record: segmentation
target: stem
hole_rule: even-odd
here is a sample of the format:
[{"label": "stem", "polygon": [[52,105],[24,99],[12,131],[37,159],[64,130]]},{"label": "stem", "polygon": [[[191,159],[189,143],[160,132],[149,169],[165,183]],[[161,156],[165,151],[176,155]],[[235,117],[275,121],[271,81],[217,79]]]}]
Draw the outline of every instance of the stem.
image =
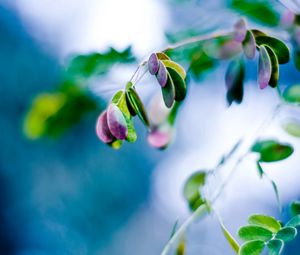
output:
[{"label": "stem", "polygon": [[232,30],[219,30],[221,31],[214,32],[207,34],[197,36],[189,38],[185,40],[170,45],[166,48],[161,51],[164,52],[165,52],[169,50],[172,50],[187,46],[193,44],[206,41],[209,40],[222,36],[224,36],[232,34]]},{"label": "stem", "polygon": [[[229,174],[227,177],[219,187],[210,202],[212,206],[219,198],[237,170],[239,165],[244,159],[251,151],[252,144],[257,140],[259,132],[272,122],[272,121],[278,112],[281,108],[282,104],[280,104],[275,106],[271,113],[262,123],[255,132],[251,143],[247,147],[246,151],[239,157],[238,157]],[[210,205],[207,203],[198,207],[185,221],[181,226],[170,239],[162,251],[161,255],[167,255],[174,243],[176,243],[179,238],[184,234],[189,226],[197,219],[206,215],[206,213],[210,211]],[[220,164],[220,163],[217,164],[216,169],[223,165],[228,161],[228,156],[227,159]],[[235,152],[240,145],[238,142],[231,151]],[[229,153],[230,157],[231,157],[233,153]]]}]

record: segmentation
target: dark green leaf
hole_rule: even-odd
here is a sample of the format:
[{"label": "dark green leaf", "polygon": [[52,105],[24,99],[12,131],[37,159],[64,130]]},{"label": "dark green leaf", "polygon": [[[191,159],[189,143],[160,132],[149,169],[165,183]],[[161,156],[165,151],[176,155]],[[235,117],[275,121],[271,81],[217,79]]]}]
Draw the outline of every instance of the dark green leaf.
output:
[{"label": "dark green leaf", "polygon": [[285,91],[284,90],[283,96],[285,100],[286,101],[292,103],[300,103],[300,84],[299,84],[288,87]]},{"label": "dark green leaf", "polygon": [[291,241],[296,238],[297,233],[297,229],[293,227],[286,227],[282,228],[282,229],[277,232],[279,233],[277,233],[275,238],[278,239],[283,240],[281,241],[287,242]]},{"label": "dark green leaf", "polygon": [[244,74],[244,63],[243,61],[241,58],[234,60],[229,64],[225,76],[225,81],[227,89],[227,101],[230,106],[232,102],[242,103],[243,95],[244,88],[243,90]]},{"label": "dark green leaf", "polygon": [[126,94],[129,104],[130,102],[130,107],[134,109],[141,121],[148,127],[149,125],[149,120],[144,106],[140,98],[134,88],[130,87],[126,92]]},{"label": "dark green leaf", "polygon": [[293,217],[299,215],[300,215],[300,201],[293,201],[290,206],[290,210],[291,214]]},{"label": "dark green leaf", "polygon": [[270,216],[257,214],[256,214],[249,216],[248,222],[251,226],[252,225],[263,227],[269,230],[274,233],[277,233],[281,227],[281,224],[274,218]]},{"label": "dark green leaf", "polygon": [[274,239],[272,240],[270,240],[267,245],[269,250],[269,251],[268,255],[280,255],[282,251],[284,246],[284,242],[282,240]]},{"label": "dark green leaf", "polygon": [[279,78],[279,66],[277,57],[274,52],[269,46],[265,45],[265,47],[267,51],[271,61],[271,76],[270,78],[269,85],[274,88],[275,87],[277,86]]},{"label": "dark green leaf", "polygon": [[198,171],[189,177],[184,186],[184,196],[188,203],[191,210],[195,211],[199,206],[205,203],[205,200],[200,192],[202,187],[204,186],[206,179],[206,172],[202,171]]},{"label": "dark green leaf", "polygon": [[273,234],[271,231],[261,226],[249,225],[250,226],[245,226],[240,228],[238,234],[241,239],[245,241],[259,240],[266,241],[270,240],[272,238]]},{"label": "dark green leaf", "polygon": [[175,98],[175,87],[171,77],[169,73],[167,73],[167,77],[168,76],[166,85],[163,87],[162,88],[162,93],[163,97],[166,107],[171,108],[174,102]]},{"label": "dark green leaf", "polygon": [[169,67],[167,67],[167,69],[172,80],[174,85],[175,91],[175,100],[178,101],[182,101],[185,99],[186,93],[186,85],[185,81],[181,76],[176,70]]},{"label": "dark green leaf", "polygon": [[248,17],[258,22],[260,22],[266,25],[273,26],[277,26],[279,23],[279,15],[274,9],[271,4],[270,5],[267,1],[249,0],[232,0],[231,3],[231,7],[235,10]]},{"label": "dark green leaf", "polygon": [[240,249],[239,254],[240,255],[260,255],[262,252],[265,246],[265,245],[264,241],[256,240],[254,241],[250,241],[243,244]]},{"label": "dark green leaf", "polygon": [[255,38],[257,46],[265,45],[269,46],[274,52],[278,59],[279,64],[284,64],[289,62],[290,58],[290,54],[289,49],[284,42],[276,38],[267,36],[258,36]]},{"label": "dark green leaf", "polygon": [[252,151],[260,154],[260,158],[259,161],[264,162],[273,162],[282,160],[288,158],[293,152],[294,151],[292,146],[288,144],[282,144],[276,141],[272,140],[266,140],[262,141],[258,141],[252,148]]}]

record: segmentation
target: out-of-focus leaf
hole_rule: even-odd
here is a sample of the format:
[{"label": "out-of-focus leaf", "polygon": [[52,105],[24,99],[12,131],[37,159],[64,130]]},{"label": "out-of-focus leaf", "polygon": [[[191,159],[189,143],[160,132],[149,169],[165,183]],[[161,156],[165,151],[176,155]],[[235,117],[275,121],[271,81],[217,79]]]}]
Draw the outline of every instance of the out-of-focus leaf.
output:
[{"label": "out-of-focus leaf", "polygon": [[260,154],[260,158],[259,161],[264,162],[273,162],[282,160],[288,158],[293,152],[294,151],[292,146],[288,144],[282,144],[274,140],[263,140],[265,141],[260,141],[256,142],[252,148],[252,151]]},{"label": "out-of-focus leaf", "polygon": [[69,66],[67,70],[69,74],[77,76],[86,77],[93,75],[102,75],[106,73],[111,69],[114,64],[119,63],[130,63],[136,60],[133,55],[130,47],[129,47],[123,51],[118,51],[111,47],[107,52],[102,53],[93,53],[85,55],[80,55],[73,57],[69,64]]},{"label": "out-of-focus leaf", "polygon": [[121,148],[123,141],[118,139],[115,139],[115,140],[107,145],[111,146],[113,149],[117,150]]},{"label": "out-of-focus leaf", "polygon": [[255,37],[256,43],[258,46],[265,45],[269,46],[274,52],[278,59],[279,64],[284,64],[289,62],[290,58],[290,53],[289,49],[284,42],[276,38],[268,36],[264,36],[260,35]]},{"label": "out-of-focus leaf", "polygon": [[244,63],[243,61],[241,58],[234,60],[229,64],[225,76],[225,81],[227,89],[227,101],[230,106],[234,101],[238,103],[242,103],[244,88],[243,90],[244,74]]},{"label": "out-of-focus leaf", "polygon": [[291,214],[293,217],[299,215],[300,215],[300,201],[293,201],[290,206],[290,210]]},{"label": "out-of-focus leaf", "polygon": [[166,107],[171,108],[174,102],[175,98],[175,87],[172,79],[169,73],[167,73],[168,77],[166,85],[163,87],[162,88],[162,93],[163,97]]},{"label": "out-of-focus leaf", "polygon": [[300,122],[297,120],[290,120],[288,121],[283,124],[283,128],[286,132],[292,136],[300,138]]},{"label": "out-of-focus leaf", "polygon": [[278,239],[283,240],[281,241],[288,242],[294,240],[297,234],[297,229],[293,227],[285,227],[281,229],[280,229],[276,235],[275,238]]},{"label": "out-of-focus leaf", "polygon": [[275,87],[277,86],[279,78],[279,66],[277,57],[274,52],[269,46],[265,45],[265,47],[267,51],[271,61],[271,76],[270,78],[269,85],[274,88]]},{"label": "out-of-focus leaf", "polygon": [[235,41],[232,37],[233,36],[221,36],[214,38],[205,42],[204,41],[203,49],[206,54],[211,57],[217,59],[228,59],[232,58],[242,51],[242,44],[239,42]]},{"label": "out-of-focus leaf", "polygon": [[263,168],[262,167],[259,161],[257,161],[257,168],[260,178],[262,178],[264,174]]},{"label": "out-of-focus leaf", "polygon": [[240,228],[238,232],[239,237],[243,240],[246,241],[258,240],[267,241],[271,239],[273,235],[273,233],[269,230],[263,227],[259,226],[249,225],[250,226],[245,226]]},{"label": "out-of-focus leaf", "polygon": [[291,86],[286,89],[283,94],[283,99],[284,97],[285,101],[292,103],[300,103],[300,84],[296,84],[296,85]]},{"label": "out-of-focus leaf", "polygon": [[239,42],[243,42],[246,36],[247,31],[247,27],[245,19],[242,18],[240,19],[235,23],[234,28],[234,39]]},{"label": "out-of-focus leaf", "polygon": [[201,188],[205,185],[206,179],[206,172],[202,171],[198,171],[189,177],[184,186],[184,196],[188,203],[191,210],[194,211],[200,206],[205,203],[205,198],[203,198],[201,193]]},{"label": "out-of-focus leaf", "polygon": [[282,251],[284,246],[284,242],[282,240],[276,239],[272,239],[274,240],[270,240],[267,245],[269,251],[268,255],[280,255]]},{"label": "out-of-focus leaf", "polygon": [[184,255],[185,253],[185,240],[183,239],[181,239],[177,247],[176,251],[176,255]]},{"label": "out-of-focus leaf", "polygon": [[249,29],[246,34],[245,40],[242,43],[243,48],[244,52],[244,53],[248,59],[253,59],[255,57],[256,49],[256,45],[255,38],[253,34]]},{"label": "out-of-focus leaf", "polygon": [[260,255],[263,250],[265,246],[265,242],[264,241],[256,240],[254,241],[250,241],[243,244],[240,249],[239,254],[240,255]]},{"label": "out-of-focus leaf", "polygon": [[266,25],[273,26],[277,26],[279,23],[280,18],[279,15],[268,1],[254,0],[232,0],[230,6],[232,8],[242,14],[254,20],[255,21],[260,22]]},{"label": "out-of-focus leaf", "polygon": [[261,89],[265,89],[268,85],[270,81],[272,72],[272,65],[270,57],[266,48],[264,45],[262,45],[260,46],[259,57],[259,62],[258,79],[258,83]]},{"label": "out-of-focus leaf", "polygon": [[222,222],[220,222],[221,224],[222,231],[225,237],[229,244],[235,252],[237,254],[238,254],[240,247],[238,243],[235,239],[226,228]]},{"label": "out-of-focus leaf", "polygon": [[294,216],[291,220],[287,222],[286,226],[289,227],[296,227],[300,226],[300,215],[295,215],[297,216]]},{"label": "out-of-focus leaf", "polygon": [[149,127],[149,121],[144,105],[141,100],[136,91],[134,88],[130,87],[126,92],[127,99],[131,106],[137,114],[141,121],[148,127]]},{"label": "out-of-focus leaf", "polygon": [[300,50],[299,48],[295,48],[293,52],[293,56],[294,64],[298,71],[299,69],[300,71]]},{"label": "out-of-focus leaf", "polygon": [[125,117],[122,112],[117,105],[113,104],[110,104],[107,110],[107,121],[109,129],[113,136],[120,140],[124,140],[127,136],[128,134],[128,130],[126,121]]},{"label": "out-of-focus leaf", "polygon": [[93,97],[85,90],[76,85],[73,82],[69,81],[63,84],[62,84],[58,92],[48,93],[44,93],[36,97],[24,120],[24,132],[27,137],[33,139],[37,139],[45,136],[57,138],[68,129],[76,124],[88,113],[98,110],[100,109]]},{"label": "out-of-focus leaf", "polygon": [[248,222],[251,225],[263,227],[269,230],[274,233],[277,233],[281,227],[281,224],[274,218],[270,216],[258,214],[254,214],[249,217]]}]

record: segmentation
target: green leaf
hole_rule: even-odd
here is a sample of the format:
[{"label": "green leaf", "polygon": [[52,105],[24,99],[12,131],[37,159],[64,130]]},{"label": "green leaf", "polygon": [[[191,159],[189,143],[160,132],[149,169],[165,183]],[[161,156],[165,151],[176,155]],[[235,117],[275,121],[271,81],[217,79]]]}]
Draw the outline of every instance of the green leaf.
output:
[{"label": "green leaf", "polygon": [[290,58],[290,53],[289,49],[284,42],[276,38],[268,36],[264,36],[260,35],[260,36],[255,37],[256,43],[258,46],[265,45],[269,46],[274,52],[278,59],[279,64],[284,64],[289,62]]},{"label": "green leaf", "polygon": [[226,72],[225,77],[225,81],[227,89],[227,96],[226,94],[228,104],[231,105],[234,101],[238,103],[241,103],[243,98],[244,88],[243,90],[244,74],[244,63],[241,57],[237,59],[233,60],[229,65]]},{"label": "green leaf", "polygon": [[133,122],[130,117],[129,117],[124,114],[125,119],[126,121],[128,132],[126,139],[127,141],[132,143],[136,141],[137,140],[137,136],[134,126]]},{"label": "green leaf", "polygon": [[269,46],[265,45],[265,47],[267,51],[271,61],[271,76],[269,81],[269,85],[274,88],[275,87],[277,86],[279,78],[279,65],[277,57],[274,52]]},{"label": "green leaf", "polygon": [[272,239],[274,240],[270,240],[267,245],[269,250],[269,251],[268,255],[280,255],[282,251],[284,246],[284,242],[282,240],[276,239]]},{"label": "green leaf", "polygon": [[300,215],[297,215],[295,216],[289,221],[288,222],[286,225],[288,227],[296,227],[300,226]]},{"label": "green leaf", "polygon": [[273,162],[283,160],[289,157],[293,152],[294,151],[292,146],[288,144],[283,144],[278,142],[274,140],[263,140],[265,141],[260,141],[256,142],[252,148],[252,151],[260,154],[260,158],[259,161],[264,162]]},{"label": "green leaf", "polygon": [[161,88],[162,90],[163,99],[166,106],[166,107],[171,108],[174,102],[175,98],[175,87],[172,79],[169,73],[167,73],[168,79],[167,77],[167,82],[165,86]]},{"label": "green leaf", "polygon": [[226,228],[222,222],[220,222],[221,224],[221,226],[223,233],[229,244],[235,252],[237,254],[238,254],[240,247],[238,243],[235,239]]},{"label": "green leaf", "polygon": [[239,254],[240,255],[260,255],[262,252],[265,246],[265,245],[264,241],[256,240],[254,241],[250,241],[243,244],[240,249]]},{"label": "green leaf", "polygon": [[243,240],[246,241],[258,240],[267,241],[271,239],[273,235],[273,233],[269,230],[263,227],[259,226],[249,225],[250,226],[245,226],[240,228],[238,232],[239,237]]},{"label": "green leaf", "polygon": [[132,107],[137,114],[141,121],[148,127],[149,127],[149,120],[144,106],[142,102],[135,89],[131,87],[126,91],[126,95],[129,103],[130,103],[130,107]]},{"label": "green leaf", "polygon": [[284,97],[285,101],[292,103],[300,103],[300,84],[299,84],[288,87],[283,94],[283,99]]},{"label": "green leaf", "polygon": [[289,121],[283,124],[283,128],[286,132],[292,136],[300,138],[300,122],[297,120],[289,120]]},{"label": "green leaf", "polygon": [[166,68],[170,68],[174,70],[180,75],[183,80],[186,78],[186,73],[183,67],[176,63],[176,62],[169,60],[162,60],[162,62],[165,66]]},{"label": "green leaf", "polygon": [[237,11],[243,15],[245,15],[255,21],[260,22],[266,25],[273,26],[277,26],[279,23],[279,15],[274,9],[271,4],[270,5],[267,1],[249,0],[232,0],[230,5],[233,9]]},{"label": "green leaf", "polygon": [[199,206],[205,203],[205,199],[202,196],[200,192],[201,189],[204,185],[206,181],[206,172],[202,171],[198,171],[189,177],[184,186],[184,196],[188,203],[191,210],[195,211]]},{"label": "green leaf", "polygon": [[93,53],[85,55],[80,55],[73,57],[71,61],[67,70],[69,74],[77,76],[81,76],[86,77],[93,75],[102,75],[107,73],[111,69],[114,64],[119,63],[130,63],[135,61],[131,51],[131,47],[129,47],[123,51],[118,51],[113,48],[111,48],[107,51],[103,53]]},{"label": "green leaf", "polygon": [[269,230],[274,233],[277,233],[281,227],[281,224],[274,218],[270,216],[258,214],[254,214],[249,217],[248,222],[251,225],[260,226],[265,228]]},{"label": "green leaf", "polygon": [[275,237],[277,239],[279,239],[285,242],[288,242],[294,240],[297,234],[297,229],[293,227],[288,227],[290,226],[286,227],[285,227],[278,231],[278,232]]},{"label": "green leaf", "polygon": [[186,88],[186,84],[184,79],[182,79],[182,77],[175,69],[168,67],[167,68],[168,72],[173,82],[175,90],[175,100],[181,102],[179,101],[183,101],[185,98],[187,89]]},{"label": "green leaf", "polygon": [[299,215],[300,215],[300,201],[293,201],[290,206],[290,210],[291,214],[293,217]]},{"label": "green leaf", "polygon": [[130,118],[131,115],[127,105],[126,96],[125,92],[122,90],[120,90],[114,95],[111,101],[113,103],[117,105],[118,107],[126,117]]}]

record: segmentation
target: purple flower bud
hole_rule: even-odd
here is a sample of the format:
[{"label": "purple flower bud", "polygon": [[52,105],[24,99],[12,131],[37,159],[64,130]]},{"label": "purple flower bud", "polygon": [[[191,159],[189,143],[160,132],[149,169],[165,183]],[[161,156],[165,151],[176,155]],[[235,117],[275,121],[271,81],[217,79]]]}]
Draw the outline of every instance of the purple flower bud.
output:
[{"label": "purple flower bud", "polygon": [[96,131],[97,135],[101,141],[102,140],[105,143],[109,143],[113,141],[113,137],[114,138],[109,129],[107,121],[107,112],[105,111],[101,113],[101,114],[98,118],[96,126]]}]

